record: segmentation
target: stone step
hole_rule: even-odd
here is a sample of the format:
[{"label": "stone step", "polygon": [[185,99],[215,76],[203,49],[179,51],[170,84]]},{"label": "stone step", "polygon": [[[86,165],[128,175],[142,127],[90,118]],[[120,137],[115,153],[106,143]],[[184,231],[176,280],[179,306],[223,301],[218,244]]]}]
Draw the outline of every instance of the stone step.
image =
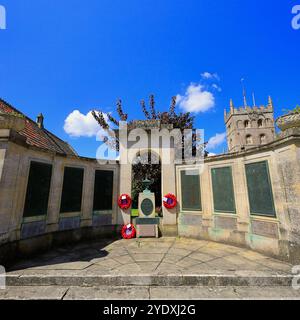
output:
[{"label": "stone step", "polygon": [[256,286],[246,287],[242,286],[234,287],[230,286],[213,288],[209,287],[190,286],[174,287],[150,287],[146,286],[116,287],[105,286],[95,287],[78,287],[48,286],[24,286],[20,287],[12,286],[0,291],[0,300],[38,300],[42,299],[61,300],[110,300],[109,304],[113,300],[179,300],[198,300],[202,299],[207,300],[213,299],[248,300],[258,300],[262,299],[267,300],[300,300],[300,290],[295,290],[291,287],[282,286],[272,287],[266,287]]},{"label": "stone step", "polygon": [[137,275],[77,275],[42,274],[41,273],[34,275],[16,275],[8,274],[6,278],[6,286],[78,286],[82,287],[101,286],[148,286],[152,287],[159,286],[173,286],[177,287],[184,286],[222,287],[231,286],[258,286],[262,287],[271,286],[292,286],[293,275],[279,274],[245,274],[241,275],[231,274],[199,274],[195,275],[191,274],[177,275],[155,275],[151,274]]}]

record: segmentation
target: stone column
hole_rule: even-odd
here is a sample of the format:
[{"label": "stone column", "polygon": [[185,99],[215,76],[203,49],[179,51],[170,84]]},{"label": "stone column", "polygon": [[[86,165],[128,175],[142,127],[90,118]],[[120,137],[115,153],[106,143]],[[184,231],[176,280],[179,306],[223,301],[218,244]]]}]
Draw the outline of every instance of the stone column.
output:
[{"label": "stone column", "polygon": [[[176,176],[174,160],[175,154],[173,149],[169,149],[170,153],[170,163],[164,163],[163,158],[162,161],[161,167],[162,173],[161,172],[162,179],[162,197],[169,193],[176,195]],[[169,236],[175,236],[178,234],[177,221],[177,208],[168,209],[163,206],[163,234]]]},{"label": "stone column", "polygon": [[95,171],[93,165],[88,165],[85,169],[84,181],[83,183],[82,212],[81,223],[81,227],[87,227],[92,225],[92,215],[93,207],[94,191],[94,187]]},{"label": "stone column", "polygon": [[51,188],[50,191],[49,200],[47,220],[47,232],[53,232],[58,230],[58,226],[60,210],[61,195],[62,191],[63,184],[64,170],[62,158],[58,157],[54,160],[52,172]]},{"label": "stone column", "polygon": [[241,244],[245,244],[246,239],[245,235],[249,233],[250,217],[250,211],[248,197],[247,185],[245,171],[245,165],[242,157],[234,160],[234,163],[232,167],[235,198],[237,219],[237,229],[239,233],[239,238],[238,236],[237,242]]},{"label": "stone column", "polygon": [[[120,164],[120,175],[119,182],[120,180],[119,189],[119,193],[118,197],[122,194],[126,194],[131,195],[132,187],[132,165],[130,164]],[[131,219],[131,208],[127,210],[123,210],[119,208],[118,207],[117,224],[120,225],[126,224],[130,223]]]},{"label": "stone column", "polygon": [[208,164],[205,164],[201,175],[200,176],[200,183],[202,194],[202,208],[203,212],[202,219],[202,231],[203,235],[202,236],[207,239],[209,239],[209,229],[213,227],[213,198],[211,185],[210,172],[210,168]]}]

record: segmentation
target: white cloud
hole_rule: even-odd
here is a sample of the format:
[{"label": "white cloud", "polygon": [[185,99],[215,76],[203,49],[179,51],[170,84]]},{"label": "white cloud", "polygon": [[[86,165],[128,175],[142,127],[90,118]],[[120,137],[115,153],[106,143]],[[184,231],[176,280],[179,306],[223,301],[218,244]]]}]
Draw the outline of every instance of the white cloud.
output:
[{"label": "white cloud", "polygon": [[226,140],[226,133],[220,133],[222,134],[217,133],[215,136],[210,138],[207,145],[207,149],[213,150],[224,143]]},{"label": "white cloud", "polygon": [[218,74],[216,73],[205,72],[201,74],[201,77],[205,79],[213,79],[220,80],[220,78]]},{"label": "white cloud", "polygon": [[184,96],[178,95],[177,96],[177,102],[182,109],[187,112],[195,112],[193,113],[205,112],[209,110],[215,106],[215,98],[213,94],[205,89],[204,86],[191,83],[187,89],[185,94]]},{"label": "white cloud", "polygon": [[213,84],[212,87],[219,92],[223,91],[222,90],[222,88],[216,84]]},{"label": "white cloud", "polygon": [[212,157],[217,155],[214,153],[209,152],[208,157]]},{"label": "white cloud", "polygon": [[[86,114],[87,115],[82,114],[79,110],[74,110],[73,112],[69,114],[67,118],[65,120],[64,129],[66,133],[73,137],[89,137],[96,136],[99,131],[101,131],[101,129],[99,125],[92,115],[91,111]],[[107,115],[104,114],[105,119],[107,120]]]}]

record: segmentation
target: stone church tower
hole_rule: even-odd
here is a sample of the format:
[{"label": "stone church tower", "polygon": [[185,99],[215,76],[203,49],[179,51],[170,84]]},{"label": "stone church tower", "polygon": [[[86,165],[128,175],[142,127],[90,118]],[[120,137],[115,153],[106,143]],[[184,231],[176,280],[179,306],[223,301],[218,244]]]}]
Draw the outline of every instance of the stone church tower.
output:
[{"label": "stone church tower", "polygon": [[230,113],[224,112],[224,117],[226,126],[228,147],[229,152],[237,152],[267,144],[275,140],[275,133],[274,116],[273,103],[271,97],[269,97],[268,106],[252,107],[248,107],[245,102],[245,107],[235,108],[232,99],[230,102]]}]

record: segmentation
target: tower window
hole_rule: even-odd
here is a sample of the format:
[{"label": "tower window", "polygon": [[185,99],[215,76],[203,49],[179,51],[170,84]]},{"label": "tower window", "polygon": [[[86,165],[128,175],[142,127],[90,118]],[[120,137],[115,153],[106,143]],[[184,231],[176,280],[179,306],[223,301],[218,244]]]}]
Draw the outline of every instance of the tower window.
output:
[{"label": "tower window", "polygon": [[252,145],[253,144],[253,140],[251,135],[247,135],[246,138],[246,144],[248,145]]},{"label": "tower window", "polygon": [[260,119],[258,121],[258,126],[259,128],[263,127],[263,121],[264,120]]},{"label": "tower window", "polygon": [[245,122],[244,120],[244,124],[245,128],[249,128],[250,127],[250,123],[247,119]]},{"label": "tower window", "polygon": [[262,144],[266,144],[266,136],[267,135],[263,134],[261,135],[260,136],[260,143]]}]

